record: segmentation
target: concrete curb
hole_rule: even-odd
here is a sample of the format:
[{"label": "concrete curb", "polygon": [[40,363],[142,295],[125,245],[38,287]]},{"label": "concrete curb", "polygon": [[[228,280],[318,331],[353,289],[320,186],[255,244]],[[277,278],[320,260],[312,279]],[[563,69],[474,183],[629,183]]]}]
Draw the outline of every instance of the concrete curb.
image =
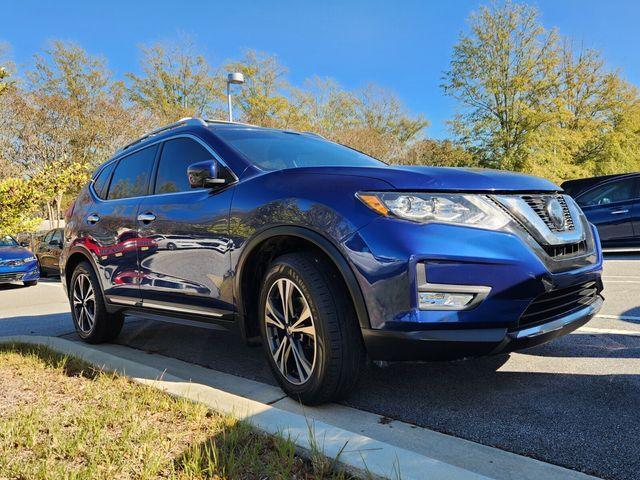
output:
[{"label": "concrete curb", "polygon": [[442,480],[477,480],[491,478],[468,470],[319,421],[311,419],[303,415],[252,400],[169,374],[162,370],[106,353],[87,345],[55,337],[29,336],[19,335],[0,338],[1,343],[19,343],[43,345],[64,354],[75,356],[99,368],[125,375],[137,382],[158,388],[170,394],[202,403],[217,411],[232,415],[241,420],[249,423],[259,430],[272,435],[280,435],[291,440],[301,449],[308,452],[316,447],[328,457],[333,458],[339,457],[339,461],[348,471],[363,477]]}]

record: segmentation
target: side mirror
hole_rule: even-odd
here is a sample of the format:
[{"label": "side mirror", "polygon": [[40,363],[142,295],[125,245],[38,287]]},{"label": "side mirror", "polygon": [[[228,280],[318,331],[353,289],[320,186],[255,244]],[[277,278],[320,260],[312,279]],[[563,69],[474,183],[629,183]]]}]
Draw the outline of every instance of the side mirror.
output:
[{"label": "side mirror", "polygon": [[29,242],[25,241],[21,241],[23,242],[20,242],[20,246],[23,247],[28,247],[30,246]]},{"label": "side mirror", "polygon": [[224,178],[218,178],[218,163],[214,160],[206,160],[191,165],[188,167],[187,172],[189,182],[192,188],[209,188],[227,183]]},{"label": "side mirror", "polygon": [[58,240],[51,240],[49,243],[50,247],[51,246],[62,248],[62,242]]}]

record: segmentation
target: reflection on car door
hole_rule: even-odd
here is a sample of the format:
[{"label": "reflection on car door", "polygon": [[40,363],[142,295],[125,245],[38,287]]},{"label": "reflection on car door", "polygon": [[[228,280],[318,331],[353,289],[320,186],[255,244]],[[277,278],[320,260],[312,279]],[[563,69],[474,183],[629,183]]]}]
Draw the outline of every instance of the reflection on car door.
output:
[{"label": "reflection on car door", "polygon": [[638,177],[628,177],[614,180],[597,186],[578,196],[577,201],[590,221],[597,227],[603,246],[624,246],[636,241],[634,227],[634,210],[638,196]]},{"label": "reflection on car door", "polygon": [[107,187],[99,188],[105,197],[103,201],[96,201],[83,219],[81,244],[93,253],[98,265],[99,275],[105,295],[110,302],[129,305],[140,304],[138,281],[137,249],[145,240],[138,237],[136,216],[140,199],[148,193],[148,187],[158,147],[157,143],[118,160],[112,172],[107,172],[111,177]]},{"label": "reflection on car door", "polygon": [[140,286],[144,307],[206,315],[213,318],[223,317],[234,310],[228,290],[226,298],[224,290],[230,267],[229,248],[220,248],[220,245],[228,245],[228,217],[233,187],[216,190],[191,188],[187,175],[187,167],[193,163],[214,158],[214,153],[196,138],[188,136],[181,136],[164,142],[156,169],[154,195],[147,197],[141,202],[138,226],[140,237],[154,242],[153,248],[139,248]]},{"label": "reflection on car door", "polygon": [[40,264],[40,267],[45,270],[49,268],[49,243],[53,237],[54,230],[49,230],[44,236],[37,244],[36,249],[36,255]]}]

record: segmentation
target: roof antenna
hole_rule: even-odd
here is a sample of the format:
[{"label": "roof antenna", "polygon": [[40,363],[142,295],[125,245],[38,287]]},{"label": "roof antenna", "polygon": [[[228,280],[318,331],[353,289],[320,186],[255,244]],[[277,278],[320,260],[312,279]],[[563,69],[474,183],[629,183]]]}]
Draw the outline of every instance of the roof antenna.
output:
[{"label": "roof antenna", "polygon": [[244,84],[244,77],[242,73],[238,72],[229,73],[227,79],[227,88],[228,110],[228,118],[229,122],[233,122],[232,101],[230,88],[232,84]]}]

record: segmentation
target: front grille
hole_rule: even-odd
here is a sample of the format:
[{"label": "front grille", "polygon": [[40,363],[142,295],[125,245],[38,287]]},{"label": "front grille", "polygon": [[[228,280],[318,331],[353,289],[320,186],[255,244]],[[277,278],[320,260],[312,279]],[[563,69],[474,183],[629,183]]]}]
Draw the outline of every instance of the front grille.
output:
[{"label": "front grille", "polygon": [[528,327],[545,323],[552,320],[557,317],[563,316],[591,304],[597,300],[601,287],[597,281],[592,281],[586,283],[549,291],[535,298],[529,305],[520,318],[518,328]]},{"label": "front grille", "polygon": [[20,274],[14,273],[0,273],[0,281],[17,281],[22,279],[23,275],[21,272]]},{"label": "front grille", "polygon": [[[575,227],[567,203],[562,195],[523,195],[522,198],[545,223],[550,230],[554,232],[562,232],[575,230]],[[556,198],[562,207],[565,219],[565,223],[564,228],[559,228],[553,223],[546,210],[546,200],[550,197]]]},{"label": "front grille", "polygon": [[543,246],[544,249],[549,256],[555,259],[561,259],[567,257],[571,257],[581,255],[587,253],[587,244],[586,240],[584,240],[579,242],[570,244],[560,245],[547,245]]}]

